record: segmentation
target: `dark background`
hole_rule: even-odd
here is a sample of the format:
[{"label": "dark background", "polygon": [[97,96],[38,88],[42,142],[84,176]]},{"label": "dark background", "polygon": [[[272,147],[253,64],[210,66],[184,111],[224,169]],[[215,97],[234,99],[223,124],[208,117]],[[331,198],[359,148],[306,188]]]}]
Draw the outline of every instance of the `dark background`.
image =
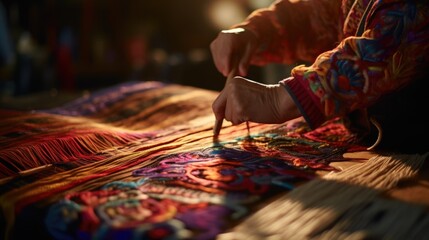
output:
[{"label": "dark background", "polygon": [[[248,0],[66,0],[61,1],[49,0],[2,0],[0,8],[0,89],[2,96],[2,106],[7,105],[6,100],[14,100],[36,94],[48,94],[52,96],[72,94],[79,94],[127,81],[144,81],[155,80],[199,87],[218,91],[222,89],[225,79],[216,70],[212,61],[209,46],[220,30],[240,21],[257,7],[266,6],[273,1],[265,0],[254,1]],[[261,79],[262,70],[252,66],[249,77]]]}]

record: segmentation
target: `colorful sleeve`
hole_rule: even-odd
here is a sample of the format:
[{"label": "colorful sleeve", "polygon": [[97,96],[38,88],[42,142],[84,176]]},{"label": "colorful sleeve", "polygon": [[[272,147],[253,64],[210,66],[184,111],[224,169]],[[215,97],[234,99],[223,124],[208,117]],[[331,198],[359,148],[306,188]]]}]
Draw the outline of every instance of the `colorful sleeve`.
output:
[{"label": "colorful sleeve", "polygon": [[282,1],[277,1],[268,8],[258,10],[252,13],[244,22],[234,26],[248,29],[254,32],[259,40],[261,46],[253,57],[251,63],[255,65],[262,65],[275,62],[289,64],[299,61],[313,61],[320,53],[333,48],[338,41],[340,30],[340,18],[341,0],[320,0],[316,1],[300,0],[286,0]]},{"label": "colorful sleeve", "polygon": [[343,116],[354,110],[366,108],[375,102],[379,97],[390,92],[395,91],[404,86],[417,76],[419,69],[423,69],[428,66],[429,33],[429,11],[428,6],[416,5],[415,1],[398,2],[388,1],[380,1],[375,4],[369,13],[366,23],[365,31],[361,37],[350,37],[345,39],[333,50],[322,53],[310,67],[300,66],[293,69],[291,78],[281,81],[293,97],[306,120],[313,128],[318,126],[328,119],[339,116]]}]

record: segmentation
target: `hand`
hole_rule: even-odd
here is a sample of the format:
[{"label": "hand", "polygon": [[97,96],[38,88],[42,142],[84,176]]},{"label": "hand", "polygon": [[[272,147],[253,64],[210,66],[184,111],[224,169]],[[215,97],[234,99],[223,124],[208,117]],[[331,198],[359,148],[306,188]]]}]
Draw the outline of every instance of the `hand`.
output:
[{"label": "hand", "polygon": [[271,124],[284,122],[298,117],[301,115],[294,102],[284,87],[279,84],[263,84],[240,77],[236,77],[228,81],[227,81],[224,88],[211,106],[217,120],[225,119],[235,125],[248,121]]},{"label": "hand", "polygon": [[220,32],[216,38],[211,42],[210,47],[214,63],[219,72],[223,74],[226,77],[234,68],[238,68],[238,75],[245,76],[247,75],[250,60],[257,47],[257,39],[254,33],[248,30],[241,28],[234,28],[236,29],[225,30]]}]

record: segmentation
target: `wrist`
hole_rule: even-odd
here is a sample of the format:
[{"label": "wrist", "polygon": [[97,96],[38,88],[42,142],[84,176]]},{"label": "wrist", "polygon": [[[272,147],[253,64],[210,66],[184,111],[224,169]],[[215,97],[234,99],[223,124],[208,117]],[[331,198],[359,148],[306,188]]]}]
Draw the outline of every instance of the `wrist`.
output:
[{"label": "wrist", "polygon": [[280,119],[284,122],[301,116],[301,113],[295,103],[295,102],[290,94],[285,88],[283,84],[277,84],[275,89],[278,101],[276,106],[279,118]]}]

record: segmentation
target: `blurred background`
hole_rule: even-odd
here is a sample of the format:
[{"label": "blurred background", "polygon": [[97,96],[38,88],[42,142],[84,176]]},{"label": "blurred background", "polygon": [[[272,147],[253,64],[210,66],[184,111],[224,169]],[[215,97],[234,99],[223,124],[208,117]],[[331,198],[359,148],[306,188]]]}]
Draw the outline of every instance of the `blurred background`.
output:
[{"label": "blurred background", "polygon": [[[41,99],[45,97],[47,104],[57,104],[75,97],[101,88],[128,81],[146,81],[153,80],[180,84],[220,91],[224,83],[224,77],[215,69],[209,49],[210,42],[214,39],[219,31],[241,21],[252,11],[258,8],[268,6],[274,0],[0,0],[0,81],[1,107],[22,108],[36,108],[34,98]],[[270,74],[266,69],[253,67],[248,76],[264,82]],[[53,96],[58,101],[52,102]]]}]

